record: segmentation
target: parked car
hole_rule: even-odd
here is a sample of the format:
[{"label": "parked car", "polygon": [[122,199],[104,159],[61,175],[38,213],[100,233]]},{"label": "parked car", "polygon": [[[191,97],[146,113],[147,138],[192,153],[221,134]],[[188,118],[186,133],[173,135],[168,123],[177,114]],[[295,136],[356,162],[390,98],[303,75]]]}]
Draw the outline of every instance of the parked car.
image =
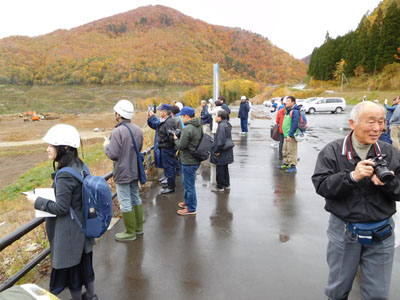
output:
[{"label": "parked car", "polygon": [[306,103],[310,103],[314,101],[319,99],[323,99],[323,97],[309,97],[311,98],[307,98],[304,102]]},{"label": "parked car", "polygon": [[336,97],[329,97],[327,98],[319,98],[309,102],[304,102],[303,107],[302,107],[306,113],[308,113],[312,114],[316,112],[322,112],[341,113],[341,112],[346,110],[346,102],[344,98]]},{"label": "parked car", "polygon": [[[299,108],[303,111],[305,111],[304,103],[305,104],[310,103],[314,101],[319,99],[323,99],[323,97],[311,97],[304,100],[304,99],[296,99],[296,104],[301,107]],[[300,100],[300,102],[298,101]]]}]

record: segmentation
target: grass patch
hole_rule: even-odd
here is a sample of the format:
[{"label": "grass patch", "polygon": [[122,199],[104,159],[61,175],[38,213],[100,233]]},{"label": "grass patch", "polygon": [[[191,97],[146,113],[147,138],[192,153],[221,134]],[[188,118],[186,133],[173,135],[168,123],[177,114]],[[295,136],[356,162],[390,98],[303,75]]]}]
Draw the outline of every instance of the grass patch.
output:
[{"label": "grass patch", "polygon": [[20,156],[30,154],[35,154],[44,152],[43,145],[44,144],[40,144],[38,145],[31,145],[28,147],[22,147],[24,148],[18,147],[14,147],[6,148],[0,147],[0,157],[9,157]]},{"label": "grass patch", "polygon": [[171,99],[181,98],[186,90],[193,88],[190,86],[167,86],[163,87],[155,86],[128,85],[98,86],[64,86],[60,85],[56,86],[31,86],[9,85],[0,85],[0,114],[11,114],[24,112],[30,110],[34,110],[40,113],[49,112],[53,112],[61,114],[72,113],[87,113],[104,111],[108,111],[119,100],[124,98],[135,102],[138,98],[143,99],[154,97],[160,97],[164,99]]}]

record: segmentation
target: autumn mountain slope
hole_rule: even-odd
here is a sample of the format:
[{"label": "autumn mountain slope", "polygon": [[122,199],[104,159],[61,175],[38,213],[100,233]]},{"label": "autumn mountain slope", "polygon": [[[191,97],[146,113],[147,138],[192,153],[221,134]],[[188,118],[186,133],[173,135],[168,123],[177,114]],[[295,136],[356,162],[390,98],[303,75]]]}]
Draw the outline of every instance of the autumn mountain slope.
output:
[{"label": "autumn mountain slope", "polygon": [[299,81],[305,77],[307,69],[306,65],[272,44],[266,37],[240,29],[211,25],[183,14],[173,9],[162,6],[147,6],[89,23],[70,30],[58,30],[52,33],[32,38],[19,36],[0,39],[0,83],[29,84],[121,84],[126,83],[181,84],[194,85],[212,83],[212,64],[219,61],[222,80],[242,78],[268,83],[291,82]]}]

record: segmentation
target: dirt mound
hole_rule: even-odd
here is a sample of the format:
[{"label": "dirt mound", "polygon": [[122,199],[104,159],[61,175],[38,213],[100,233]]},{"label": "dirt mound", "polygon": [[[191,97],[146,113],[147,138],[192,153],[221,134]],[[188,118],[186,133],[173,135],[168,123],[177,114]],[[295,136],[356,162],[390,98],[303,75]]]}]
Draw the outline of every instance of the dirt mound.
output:
[{"label": "dirt mound", "polygon": [[[50,128],[55,124],[64,123],[72,125],[78,129],[85,144],[95,139],[101,139],[105,136],[109,136],[116,123],[113,112],[106,113],[72,115],[58,115],[59,119],[51,120],[43,120],[32,122],[24,122],[23,119],[15,115],[1,115],[0,120],[0,162],[3,172],[0,172],[0,189],[14,182],[19,176],[39,163],[48,159],[45,150],[45,145],[41,148],[44,143],[41,139]],[[134,115],[133,122],[142,128],[146,123],[147,119],[146,113],[140,112]],[[96,127],[98,132],[93,132]]]},{"label": "dirt mound", "polygon": [[[2,115],[0,118],[0,143],[5,142],[17,142],[37,140],[41,139],[45,134],[53,125],[61,123],[69,124],[75,126],[81,134],[85,133],[88,138],[91,138],[89,132],[93,132],[96,127],[101,131],[109,131],[113,129],[116,123],[113,112],[106,112],[108,113],[84,114],[75,115],[71,114],[63,115],[49,114],[52,116],[57,117],[56,119],[25,122],[22,118],[16,115]],[[147,120],[146,113],[140,112],[135,114],[133,121],[136,124],[140,127],[144,126]],[[14,146],[13,144],[2,144],[1,146],[5,147]]]}]

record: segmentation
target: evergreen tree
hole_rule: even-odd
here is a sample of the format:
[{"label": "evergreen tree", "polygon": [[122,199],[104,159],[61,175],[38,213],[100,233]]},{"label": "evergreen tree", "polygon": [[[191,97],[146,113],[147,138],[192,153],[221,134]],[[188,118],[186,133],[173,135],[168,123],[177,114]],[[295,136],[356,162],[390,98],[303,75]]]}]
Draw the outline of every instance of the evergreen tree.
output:
[{"label": "evergreen tree", "polygon": [[378,51],[376,65],[377,63],[377,69],[380,70],[386,65],[392,63],[396,61],[394,54],[397,53],[397,49],[400,45],[399,39],[400,37],[400,10],[398,7],[396,2],[392,2],[392,4],[388,8],[386,12],[385,18],[383,19],[381,35],[380,42],[378,47]]},{"label": "evergreen tree", "polygon": [[370,21],[364,16],[360,25],[359,24],[358,33],[358,39],[359,55],[359,59],[357,66],[361,66],[365,69],[366,63],[367,65],[368,55],[369,37],[369,33],[371,29]]},{"label": "evergreen tree", "polygon": [[382,27],[383,19],[383,13],[381,9],[379,8],[377,12],[377,15],[375,20],[371,28],[371,30],[369,36],[369,42],[368,49],[364,65],[365,72],[372,73],[375,71],[376,66],[376,62],[378,51],[378,46],[379,46]]},{"label": "evergreen tree", "polygon": [[350,35],[350,43],[346,50],[347,50],[346,54],[345,55],[346,62],[345,73],[350,76],[354,76],[354,70],[358,67],[356,66],[361,65],[362,59],[363,59],[362,54],[360,47],[361,42],[363,38],[363,35],[361,34],[361,30],[355,32]]}]

